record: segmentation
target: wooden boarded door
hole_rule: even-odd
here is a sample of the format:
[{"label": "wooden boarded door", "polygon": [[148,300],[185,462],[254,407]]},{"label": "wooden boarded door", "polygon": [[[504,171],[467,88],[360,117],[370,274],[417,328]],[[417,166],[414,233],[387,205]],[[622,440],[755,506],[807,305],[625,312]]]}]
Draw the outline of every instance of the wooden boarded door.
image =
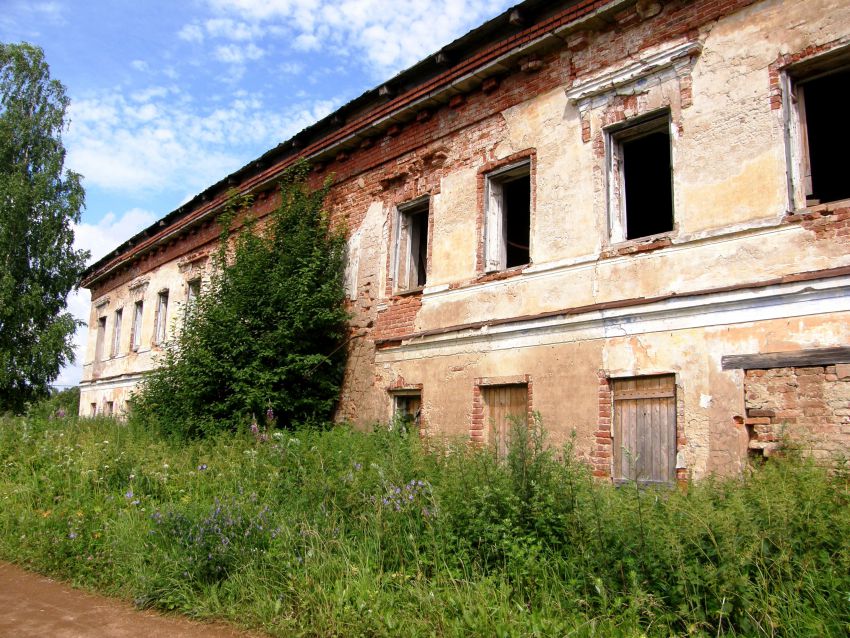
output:
[{"label": "wooden boarded door", "polygon": [[527,427],[528,421],[528,392],[526,384],[503,385],[487,386],[482,388],[482,393],[485,409],[485,423],[490,423],[490,441],[497,444],[497,449],[500,456],[506,456],[510,432],[514,422]]},{"label": "wooden boarded door", "polygon": [[643,483],[669,483],[675,479],[676,423],[675,375],[663,375],[616,380],[612,381],[614,421],[614,479],[636,480]]}]

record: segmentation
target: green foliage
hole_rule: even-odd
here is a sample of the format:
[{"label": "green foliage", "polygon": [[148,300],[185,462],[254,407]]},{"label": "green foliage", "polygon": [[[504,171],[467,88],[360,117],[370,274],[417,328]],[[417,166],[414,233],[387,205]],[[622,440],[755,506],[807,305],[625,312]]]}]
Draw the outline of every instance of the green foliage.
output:
[{"label": "green foliage", "polygon": [[716,636],[846,636],[850,628],[850,486],[846,477],[790,455],[739,478],[705,480],[684,491],[620,488],[594,480],[569,446],[560,451],[545,447],[540,422],[513,432],[507,459],[500,460],[488,449],[472,449],[465,443],[438,445],[382,428],[368,434],[345,428],[272,431],[266,442],[246,434],[225,434],[188,442],[162,441],[151,430],[106,419],[61,420],[31,417],[0,420],[0,557],[155,607],[206,617],[221,617],[280,636]]},{"label": "green foliage", "polygon": [[73,224],[79,221],[85,195],[78,174],[64,170],[65,151],[61,137],[68,100],[63,85],[51,78],[41,48],[26,44],[0,44],[0,411],[22,412],[27,402],[48,395],[48,384],[55,379],[64,363],[73,360],[72,339],[78,323],[65,309],[67,294],[78,283],[88,253],[73,249]]},{"label": "green foliage", "polygon": [[[270,408],[279,423],[318,423],[330,418],[338,396],[346,357],[347,314],[344,309],[343,268],[345,242],[341,233],[330,231],[322,206],[328,187],[312,192],[305,186],[306,168],[303,164],[286,173],[281,183],[279,207],[259,224],[246,217],[251,200],[233,196],[220,220],[222,231],[220,247],[211,281],[185,316],[185,323],[173,342],[167,345],[161,366],[148,377],[134,404],[134,417],[172,436],[193,437],[235,427],[256,415],[262,419]],[[232,238],[230,228],[243,219],[246,226]]]}]

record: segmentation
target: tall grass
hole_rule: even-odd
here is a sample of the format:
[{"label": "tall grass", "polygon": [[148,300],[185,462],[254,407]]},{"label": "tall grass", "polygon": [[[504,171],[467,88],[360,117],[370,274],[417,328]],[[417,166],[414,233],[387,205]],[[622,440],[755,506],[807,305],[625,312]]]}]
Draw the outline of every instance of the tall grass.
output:
[{"label": "tall grass", "polygon": [[569,449],[548,451],[539,425],[514,431],[507,460],[461,444],[426,442],[382,428],[368,434],[345,428],[273,433],[266,442],[246,433],[181,444],[163,441],[142,430],[108,420],[49,419],[41,416],[0,421],[0,556],[89,587],[134,600],[139,605],[175,610],[199,617],[219,617],[281,636],[553,636],[844,636],[850,631],[850,492],[846,478],[790,456],[734,479],[709,479],[679,491],[621,489],[594,481]]}]

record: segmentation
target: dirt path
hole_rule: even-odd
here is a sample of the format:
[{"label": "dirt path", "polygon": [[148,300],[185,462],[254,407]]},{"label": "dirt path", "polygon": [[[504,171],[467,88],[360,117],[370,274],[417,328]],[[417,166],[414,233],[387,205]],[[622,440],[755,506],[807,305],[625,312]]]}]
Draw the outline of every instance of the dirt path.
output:
[{"label": "dirt path", "polygon": [[48,578],[27,572],[15,566],[0,562],[0,637],[19,638],[134,638],[140,636],[148,638],[248,638],[249,634],[239,632],[232,628],[219,624],[205,624],[174,617],[165,617],[149,611],[138,611],[128,604],[111,599],[82,592]]}]

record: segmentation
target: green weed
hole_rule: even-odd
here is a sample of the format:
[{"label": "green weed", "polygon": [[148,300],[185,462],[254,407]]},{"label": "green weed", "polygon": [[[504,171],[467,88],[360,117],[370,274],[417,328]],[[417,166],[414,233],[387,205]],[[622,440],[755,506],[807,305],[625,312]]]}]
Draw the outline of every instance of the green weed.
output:
[{"label": "green weed", "polygon": [[423,443],[415,436],[380,427],[368,434],[345,427],[270,432],[265,441],[246,432],[187,442],[165,441],[143,429],[106,419],[57,418],[54,412],[0,421],[0,556],[84,586],[133,600],[139,605],[180,611],[196,617],[219,617],[275,635],[328,636],[843,636],[850,632],[850,494],[846,474],[831,472],[792,455],[737,478],[703,480],[684,492],[614,487],[594,480],[568,444],[562,451],[547,447],[540,422],[513,431],[507,459],[453,441]]}]

